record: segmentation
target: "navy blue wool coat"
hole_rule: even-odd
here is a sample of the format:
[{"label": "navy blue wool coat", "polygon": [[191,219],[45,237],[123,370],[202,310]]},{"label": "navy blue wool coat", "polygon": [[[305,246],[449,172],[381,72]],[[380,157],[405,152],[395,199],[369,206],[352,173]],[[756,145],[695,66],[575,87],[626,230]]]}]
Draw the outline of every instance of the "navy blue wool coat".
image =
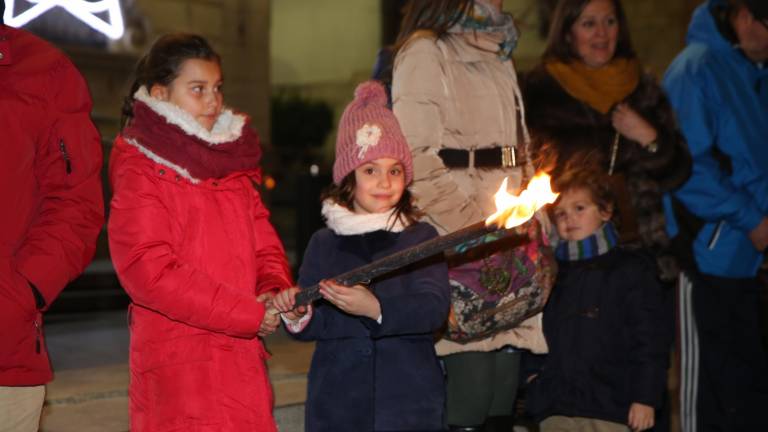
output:
[{"label": "navy blue wool coat", "polygon": [[[434,349],[433,333],[442,327],[447,317],[450,303],[450,291],[446,264],[440,258],[415,264],[403,270],[374,281],[370,287],[380,301],[382,312],[382,324],[367,318],[349,315],[324,300],[315,303],[311,321],[303,331],[293,336],[301,340],[317,342],[310,369],[306,411],[306,430],[311,432],[330,431],[336,432],[397,431],[443,431],[445,396],[444,377]],[[382,257],[435,237],[438,233],[427,223],[417,223],[398,233],[381,230],[358,235],[339,236],[327,228],[315,233],[309,243],[299,275],[299,286],[307,287]]]},{"label": "navy blue wool coat", "polygon": [[672,341],[671,310],[666,307],[663,290],[656,278],[656,269],[650,255],[617,247],[602,255],[580,261],[558,261],[559,268],[557,280],[544,311],[543,322],[549,353],[537,378],[531,382],[528,407],[539,421],[553,415],[595,418],[626,425],[631,404],[637,402],[658,408],[661,404],[665,384],[669,353]]}]

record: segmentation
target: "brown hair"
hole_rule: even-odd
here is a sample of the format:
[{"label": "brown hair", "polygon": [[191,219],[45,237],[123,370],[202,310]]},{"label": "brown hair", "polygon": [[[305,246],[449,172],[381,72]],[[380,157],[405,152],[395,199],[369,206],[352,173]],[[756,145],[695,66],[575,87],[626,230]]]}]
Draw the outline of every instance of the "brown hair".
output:
[{"label": "brown hair", "polygon": [[149,92],[154,85],[168,86],[177,77],[184,62],[189,59],[199,59],[211,61],[221,65],[220,56],[215,52],[206,39],[199,35],[184,33],[168,33],[157,39],[146,54],[137,63],[135,73],[135,79],[131,86],[128,94],[125,98],[122,109],[121,128],[124,128],[133,115],[134,94],[142,86],[146,87]]},{"label": "brown hair", "polygon": [[447,33],[448,29],[458,22],[466,13],[474,7],[475,0],[410,0],[405,6],[398,36],[394,45],[390,49],[391,55],[389,64],[382,74],[381,80],[390,85],[392,81],[392,70],[396,56],[414,33],[419,30],[432,32],[439,40]]},{"label": "brown hair", "polygon": [[[346,175],[339,184],[331,184],[321,195],[321,200],[329,199],[353,212],[354,210],[354,194],[356,186],[356,179],[354,171]],[[390,226],[394,225],[398,219],[404,219],[409,225],[416,222],[424,214],[413,205],[413,197],[407,186],[403,191],[401,198],[395,206],[395,210],[390,221]]]},{"label": "brown hair", "polygon": [[601,211],[607,212],[611,213],[611,220],[618,221],[617,214],[616,198],[610,186],[610,180],[607,174],[597,166],[593,164],[585,162],[583,158],[576,158],[567,164],[560,175],[553,182],[554,190],[561,194],[555,202],[550,208],[550,211],[558,206],[564,193],[578,189],[582,189],[589,192],[593,201]]},{"label": "brown hair", "polygon": [[[554,11],[549,30],[546,47],[542,56],[543,60],[558,60],[566,63],[579,58],[569,41],[573,26],[586,7],[592,0],[560,0]],[[632,58],[636,57],[630,38],[627,20],[620,0],[610,0],[613,4],[619,27],[619,33],[614,58]]]},{"label": "brown hair", "polygon": [[749,10],[743,0],[729,0],[723,3],[715,3],[711,5],[710,12],[720,33],[730,42],[737,45],[739,43],[739,39],[733,26],[733,20],[736,15],[742,8],[747,8]]}]

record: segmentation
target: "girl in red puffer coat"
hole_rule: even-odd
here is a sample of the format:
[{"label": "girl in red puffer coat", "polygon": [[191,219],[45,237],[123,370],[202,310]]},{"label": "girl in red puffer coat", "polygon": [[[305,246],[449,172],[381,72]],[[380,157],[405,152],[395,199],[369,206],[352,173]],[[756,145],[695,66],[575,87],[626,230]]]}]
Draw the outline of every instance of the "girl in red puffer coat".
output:
[{"label": "girl in red puffer coat", "polygon": [[250,127],[248,118],[223,107],[220,59],[203,37],[185,34],[172,34],[161,37],[138,63],[135,82],[126,101],[124,126],[112,149],[109,172],[113,193],[108,229],[111,253],[120,282],[131,297],[130,318],[130,422],[132,431],[277,431],[272,414],[273,400],[265,363],[266,353],[259,337],[273,332],[277,325],[277,316],[266,312],[268,301],[276,292],[292,285],[283,247],[268,219],[269,214],[258,194],[260,150],[258,137]]}]

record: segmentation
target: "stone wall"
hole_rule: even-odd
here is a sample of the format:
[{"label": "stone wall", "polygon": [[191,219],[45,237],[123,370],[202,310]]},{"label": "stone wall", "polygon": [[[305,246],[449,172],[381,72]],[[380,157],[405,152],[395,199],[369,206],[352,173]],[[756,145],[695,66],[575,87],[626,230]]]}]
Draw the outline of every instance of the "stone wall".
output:
[{"label": "stone wall", "polygon": [[120,110],[123,98],[127,93],[135,63],[157,37],[167,32],[182,31],[199,33],[206,37],[222,56],[225,79],[225,103],[234,107],[252,116],[255,127],[265,137],[269,137],[269,44],[270,0],[134,0],[130,12],[136,20],[134,29],[129,27],[124,40],[113,42],[107,51],[90,48],[63,47],[82,71],[89,83],[95,104],[93,115],[106,141],[111,141],[118,129]]},{"label": "stone wall", "polygon": [[349,79],[360,71],[370,71],[380,44],[381,25],[379,0],[274,0],[272,6],[272,24],[271,57],[272,83],[277,86],[286,85],[331,83]]},{"label": "stone wall", "polygon": [[[273,94],[285,92],[305,98],[325,101],[333,108],[335,125],[343,109],[351,99],[355,85],[369,77],[380,45],[381,23],[380,0],[276,0],[272,2],[271,53],[271,70]],[[332,161],[335,126],[317,158],[327,162]]]},{"label": "stone wall", "polygon": [[684,48],[685,36],[690,16],[690,1],[680,0],[631,0],[624,2],[625,10],[630,27],[630,32],[634,46],[640,59],[645,66],[658,77],[661,77],[671,61]]}]

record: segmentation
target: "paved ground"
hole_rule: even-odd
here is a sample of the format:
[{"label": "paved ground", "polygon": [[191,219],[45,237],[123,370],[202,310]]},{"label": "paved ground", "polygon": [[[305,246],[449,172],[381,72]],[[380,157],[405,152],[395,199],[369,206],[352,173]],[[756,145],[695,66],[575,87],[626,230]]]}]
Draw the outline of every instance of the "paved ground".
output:
[{"label": "paved ground", "polygon": [[[41,431],[46,432],[128,432],[127,396],[128,374],[127,362],[128,352],[128,333],[124,311],[95,313],[84,315],[64,315],[47,317],[46,334],[49,349],[56,374],[55,379],[48,387]],[[275,416],[282,432],[303,432],[303,403],[305,399],[306,375],[313,348],[312,344],[299,343],[280,332],[267,338],[267,348],[274,355],[268,362],[276,400]]]},{"label": "paved ground", "polygon": [[[48,387],[41,429],[42,432],[128,432],[127,394],[128,378],[128,334],[125,310],[77,315],[71,314],[48,316],[46,324],[46,338],[56,374],[54,380]],[[281,432],[302,432],[304,428],[304,403],[306,395],[306,377],[313,348],[312,344],[296,342],[281,331],[267,338],[266,345],[272,356],[268,363],[271,381],[274,389],[276,402],[275,417]],[[515,426],[515,432],[525,432],[531,430],[521,426]]]}]

